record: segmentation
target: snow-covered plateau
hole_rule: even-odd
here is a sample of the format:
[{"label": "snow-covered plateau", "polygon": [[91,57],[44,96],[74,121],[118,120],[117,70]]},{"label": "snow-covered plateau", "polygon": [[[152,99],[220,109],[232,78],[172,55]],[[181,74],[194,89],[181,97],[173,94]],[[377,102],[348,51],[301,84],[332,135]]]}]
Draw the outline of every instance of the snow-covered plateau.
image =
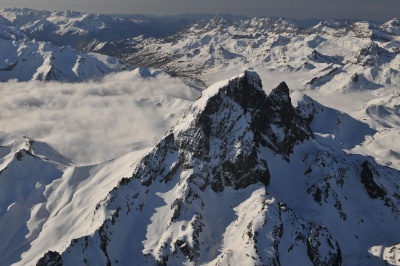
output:
[{"label": "snow-covered plateau", "polygon": [[396,19],[381,23],[361,21],[297,21],[281,18],[242,18],[223,14],[197,21],[177,21],[176,27],[186,26],[180,32],[158,39],[154,33],[143,34],[144,29],[159,29],[161,19],[151,18],[144,24],[138,23],[138,16],[121,18],[74,12],[52,12],[18,8],[0,9],[0,176],[0,265],[313,265],[400,265],[400,34],[400,22]]}]

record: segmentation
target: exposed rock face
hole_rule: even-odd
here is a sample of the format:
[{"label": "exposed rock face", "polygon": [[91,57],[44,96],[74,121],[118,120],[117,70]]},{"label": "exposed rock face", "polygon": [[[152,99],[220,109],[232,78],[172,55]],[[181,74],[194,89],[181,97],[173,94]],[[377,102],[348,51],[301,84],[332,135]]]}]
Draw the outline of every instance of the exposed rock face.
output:
[{"label": "exposed rock face", "polygon": [[[314,265],[327,265],[338,266],[342,264],[341,252],[336,241],[332,239],[332,237],[326,228],[319,226],[315,226],[309,231],[309,235],[307,239],[307,252],[310,259]],[[327,255],[322,253],[327,252]]]},{"label": "exposed rock face", "polygon": [[362,167],[361,176],[361,181],[363,184],[369,196],[373,199],[378,199],[376,198],[382,199],[386,196],[386,192],[379,186],[378,186],[374,180],[374,174],[370,164],[368,161],[364,161],[361,166]]},{"label": "exposed rock face", "polygon": [[45,255],[45,256],[38,261],[37,266],[63,266],[62,258],[60,254],[56,252],[50,251]]},{"label": "exposed rock face", "polygon": [[356,63],[357,63],[363,66],[379,66],[380,64],[389,62],[391,59],[395,57],[395,53],[391,52],[384,48],[380,47],[377,43],[373,42],[370,42],[367,47],[361,49],[357,56],[356,57]]},{"label": "exposed rock face", "polygon": [[294,146],[303,142],[308,139],[313,138],[313,134],[306,120],[298,114],[298,113],[292,105],[289,93],[289,89],[283,81],[278,87],[274,89],[268,97],[259,115],[256,119],[259,121],[257,131],[261,132],[262,138],[261,142],[275,152],[282,155],[287,160],[291,154]]},{"label": "exposed rock face", "polygon": [[358,82],[359,78],[358,74],[356,72],[351,78],[351,79],[354,83]]}]

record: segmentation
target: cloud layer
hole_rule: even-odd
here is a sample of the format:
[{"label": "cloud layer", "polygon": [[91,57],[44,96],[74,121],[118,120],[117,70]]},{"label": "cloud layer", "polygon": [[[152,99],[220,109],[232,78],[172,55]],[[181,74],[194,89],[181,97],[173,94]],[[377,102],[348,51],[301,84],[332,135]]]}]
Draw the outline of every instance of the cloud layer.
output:
[{"label": "cloud layer", "polygon": [[0,84],[0,131],[26,136],[47,142],[62,154],[78,163],[94,163],[114,158],[132,150],[144,148],[154,144],[177,120],[190,103],[198,97],[199,93],[176,78],[172,78],[165,74],[160,74],[153,78],[142,78],[137,71],[132,71],[109,75],[99,82],[92,82],[73,84],[49,82],[45,83],[35,81],[27,82],[10,82]]}]

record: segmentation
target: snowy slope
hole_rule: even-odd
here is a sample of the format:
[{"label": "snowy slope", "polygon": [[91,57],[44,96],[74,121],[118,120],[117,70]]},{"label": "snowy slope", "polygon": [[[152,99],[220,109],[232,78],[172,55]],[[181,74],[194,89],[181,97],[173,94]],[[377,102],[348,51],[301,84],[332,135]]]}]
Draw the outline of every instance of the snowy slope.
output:
[{"label": "snowy slope", "polygon": [[400,133],[400,94],[395,90],[390,93],[379,96],[374,99],[367,102],[355,115],[367,123],[378,132],[371,137],[361,146],[353,150],[353,152],[358,153],[367,154],[373,157],[377,162],[400,170],[400,147],[398,143],[398,137]]},{"label": "snowy slope", "polygon": [[19,261],[21,265],[34,264],[43,253],[50,249],[63,249],[70,243],[71,239],[92,233],[90,227],[98,225],[103,220],[101,216],[89,223],[98,202],[105,197],[111,188],[115,186],[122,177],[130,175],[135,161],[142,156],[143,151],[132,152],[120,158],[97,165],[83,166],[77,166],[61,156],[48,145],[25,138],[17,138],[11,134],[0,133],[0,182],[1,186],[0,203],[0,233],[3,243],[0,247],[0,265],[10,265]]},{"label": "snowy slope", "polygon": [[[296,95],[296,108],[292,104],[287,85],[283,82],[267,96],[262,89],[261,81],[255,72],[247,72],[230,80],[217,83],[203,92],[203,96],[188,109],[183,117],[139,163],[131,176],[120,180],[117,185],[99,204],[92,217],[107,217],[100,227],[92,226],[92,233],[72,241],[66,249],[53,249],[39,261],[39,265],[62,262],[67,265],[92,263],[102,265],[158,263],[172,265],[182,264],[233,265],[275,264],[288,265],[377,265],[387,259],[394,263],[398,255],[396,250],[400,237],[397,229],[399,221],[399,171],[376,164],[370,157],[345,153],[341,145],[352,146],[364,140],[362,135],[357,138],[339,136],[339,141],[332,137],[342,130],[356,134],[361,129],[365,135],[373,131],[369,126],[336,111],[325,107],[304,96]],[[323,126],[324,119],[332,116],[339,118],[342,125],[333,123]]]}]

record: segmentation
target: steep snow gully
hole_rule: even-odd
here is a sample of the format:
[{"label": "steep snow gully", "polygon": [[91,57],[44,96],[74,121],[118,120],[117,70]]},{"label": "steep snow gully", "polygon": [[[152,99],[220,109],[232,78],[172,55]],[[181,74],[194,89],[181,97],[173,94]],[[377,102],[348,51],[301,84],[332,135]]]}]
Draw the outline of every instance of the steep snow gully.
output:
[{"label": "steep snow gully", "polygon": [[[374,131],[367,125],[345,116],[338,111],[326,108],[307,96],[297,96],[293,106],[289,87],[283,82],[268,95],[262,90],[261,80],[255,72],[245,71],[242,75],[217,83],[206,89],[198,100],[192,104],[179,121],[135,167],[130,175],[120,179],[117,185],[96,206],[87,223],[89,234],[74,239],[63,249],[49,251],[38,261],[37,265],[172,265],[362,265],[399,264],[398,246],[400,238],[398,227],[400,216],[400,171],[379,165],[372,159],[362,155],[347,153],[341,143],[346,142],[355,145],[364,140],[359,132],[350,132],[364,127],[364,132]],[[329,123],[324,127],[325,112],[334,112],[346,122],[350,138],[358,134],[358,138],[348,139],[343,135],[337,139],[332,137],[338,129]]]}]

